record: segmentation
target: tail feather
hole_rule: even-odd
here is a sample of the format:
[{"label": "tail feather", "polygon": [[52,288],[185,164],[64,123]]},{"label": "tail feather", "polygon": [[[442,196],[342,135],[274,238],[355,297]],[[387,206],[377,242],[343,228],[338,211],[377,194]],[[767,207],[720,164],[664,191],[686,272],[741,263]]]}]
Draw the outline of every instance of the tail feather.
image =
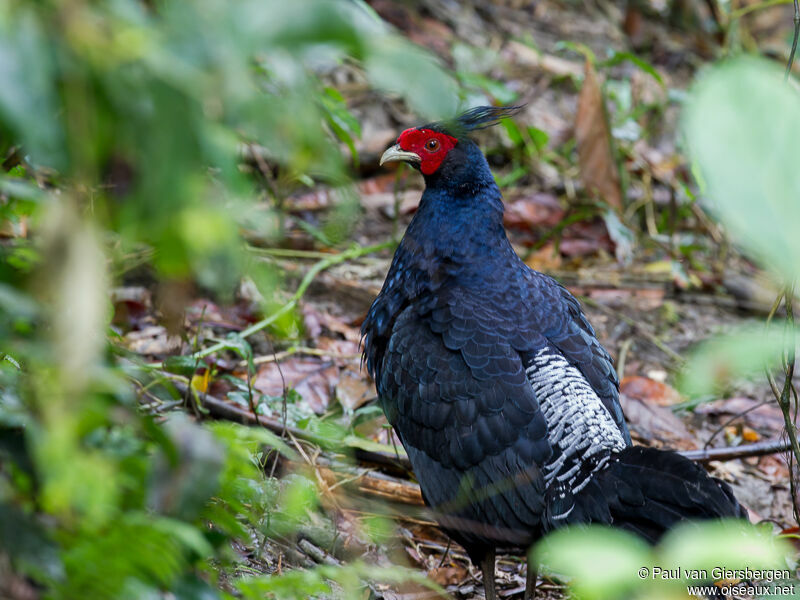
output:
[{"label": "tail feather", "polygon": [[736,500],[728,484],[707,474],[702,467],[674,452],[642,447],[629,447],[615,454],[599,469],[587,464],[586,469],[595,469],[585,487],[574,494],[560,488],[548,490],[549,513],[546,520],[549,529],[568,524],[593,522],[606,524],[627,529],[654,543],[668,530],[682,521],[722,518],[747,518],[747,512]]}]

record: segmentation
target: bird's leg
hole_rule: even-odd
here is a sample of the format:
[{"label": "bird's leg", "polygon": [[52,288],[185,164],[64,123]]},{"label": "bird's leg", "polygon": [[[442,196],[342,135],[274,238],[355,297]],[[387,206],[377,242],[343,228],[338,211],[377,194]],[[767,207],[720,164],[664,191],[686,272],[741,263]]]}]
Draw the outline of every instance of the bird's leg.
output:
[{"label": "bird's leg", "polygon": [[526,584],[524,596],[524,600],[534,600],[536,593],[536,587],[538,572],[536,563],[532,561],[529,556],[527,563],[527,569]]},{"label": "bird's leg", "polygon": [[480,566],[482,573],[486,600],[497,600],[494,575],[495,575],[495,551],[492,547],[480,561]]}]

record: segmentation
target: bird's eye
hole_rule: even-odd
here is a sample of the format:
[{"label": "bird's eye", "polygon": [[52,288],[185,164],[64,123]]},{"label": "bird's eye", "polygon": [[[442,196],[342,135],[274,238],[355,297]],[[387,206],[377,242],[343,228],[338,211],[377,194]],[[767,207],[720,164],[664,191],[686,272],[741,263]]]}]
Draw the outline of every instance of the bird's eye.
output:
[{"label": "bird's eye", "polygon": [[425,149],[429,152],[435,152],[439,150],[440,146],[439,140],[434,138],[430,138],[425,144]]}]

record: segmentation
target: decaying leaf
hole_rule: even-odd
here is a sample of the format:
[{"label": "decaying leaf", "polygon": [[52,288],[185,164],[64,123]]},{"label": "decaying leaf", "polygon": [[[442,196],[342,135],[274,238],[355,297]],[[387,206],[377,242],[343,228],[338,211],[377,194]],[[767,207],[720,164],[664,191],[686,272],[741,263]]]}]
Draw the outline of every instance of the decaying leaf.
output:
[{"label": "decaying leaf", "polygon": [[735,415],[741,415],[741,422],[748,424],[752,428],[771,430],[777,432],[782,431],[784,426],[784,418],[778,406],[773,402],[762,403],[755,399],[746,397],[735,397],[698,406],[694,411],[698,414],[713,416],[726,420]]},{"label": "decaying leaf", "polygon": [[624,378],[620,385],[620,391],[628,397],[635,398],[649,404],[653,404],[659,406],[671,406],[680,403],[683,399],[677,390],[666,384],[647,377],[639,376],[630,376]]},{"label": "decaying leaf", "polygon": [[333,391],[338,379],[338,369],[331,361],[314,358],[291,358],[281,362],[279,367],[275,362],[265,364],[260,367],[254,383],[254,388],[263,394],[274,397],[279,397],[283,395],[284,389],[294,389],[316,414],[321,414],[327,409],[333,395]]},{"label": "decaying leaf", "polygon": [[597,74],[591,62],[587,60],[584,67],[584,81],[579,97],[575,125],[575,134],[579,158],[581,180],[589,193],[598,195],[613,208],[622,209],[622,193],[618,170],[613,151],[611,138],[603,96]]},{"label": "decaying leaf", "polygon": [[675,449],[686,450],[697,448],[696,436],[690,433],[682,421],[667,408],[653,404],[636,397],[630,397],[623,393],[620,397],[620,402],[632,433],[638,435],[649,442],[656,441],[661,442],[664,446]]},{"label": "decaying leaf", "polygon": [[554,227],[565,217],[565,210],[553,194],[542,192],[525,193],[512,199],[506,199],[506,209],[504,213],[504,225],[508,228],[529,229],[533,227]]},{"label": "decaying leaf", "polygon": [[340,404],[349,412],[351,412],[365,403],[376,393],[374,388],[361,373],[349,370],[341,372],[338,383],[336,385],[336,397]]}]

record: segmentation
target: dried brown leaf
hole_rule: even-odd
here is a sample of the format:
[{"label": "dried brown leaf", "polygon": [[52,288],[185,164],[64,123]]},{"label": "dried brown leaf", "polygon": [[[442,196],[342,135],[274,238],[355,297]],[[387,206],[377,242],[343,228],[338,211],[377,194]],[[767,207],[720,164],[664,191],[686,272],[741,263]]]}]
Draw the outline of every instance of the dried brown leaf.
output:
[{"label": "dried brown leaf", "polygon": [[349,411],[353,411],[361,406],[371,398],[375,393],[374,387],[366,380],[366,376],[354,371],[348,370],[341,373],[339,381],[336,386],[336,398],[343,407]]},{"label": "dried brown leaf", "polygon": [[742,397],[734,397],[698,406],[694,411],[698,414],[703,414],[712,416],[725,417],[726,420],[732,416],[742,414],[741,421],[753,428],[770,430],[778,432],[782,431],[784,426],[784,418],[778,406],[773,401],[759,406],[760,402],[752,398]]},{"label": "dried brown leaf", "polygon": [[294,389],[316,414],[323,414],[328,407],[333,396],[334,388],[338,381],[339,375],[338,368],[328,360],[322,360],[314,358],[301,358],[293,357],[281,362],[279,367],[275,362],[261,365],[253,385],[255,389],[264,394],[275,397],[283,396],[284,387]]},{"label": "dried brown leaf", "polygon": [[687,429],[684,423],[667,408],[646,402],[638,398],[630,397],[623,393],[619,398],[625,415],[631,427],[632,433],[636,433],[645,440],[649,442],[656,441],[671,448],[683,450],[696,449],[697,445],[696,439]]},{"label": "dried brown leaf", "polygon": [[453,585],[462,583],[468,577],[468,573],[467,569],[460,565],[456,565],[452,566],[446,566],[434,568],[428,571],[428,577],[432,580],[440,585],[445,586]]},{"label": "dried brown leaf", "polygon": [[575,126],[575,133],[579,158],[581,179],[588,192],[601,196],[611,206],[617,209],[622,209],[622,193],[618,171],[612,147],[612,141],[602,92],[596,72],[591,62],[587,59],[584,69],[584,82],[579,95]]},{"label": "dried brown leaf", "polygon": [[543,227],[554,227],[564,218],[565,212],[555,195],[543,192],[533,192],[506,201],[506,209],[504,213],[504,225],[509,228],[529,229],[534,226]]},{"label": "dried brown leaf", "polygon": [[677,390],[666,384],[643,376],[630,376],[623,379],[620,386],[620,391],[629,397],[638,399],[649,404],[653,404],[666,407],[680,403],[683,399]]}]

